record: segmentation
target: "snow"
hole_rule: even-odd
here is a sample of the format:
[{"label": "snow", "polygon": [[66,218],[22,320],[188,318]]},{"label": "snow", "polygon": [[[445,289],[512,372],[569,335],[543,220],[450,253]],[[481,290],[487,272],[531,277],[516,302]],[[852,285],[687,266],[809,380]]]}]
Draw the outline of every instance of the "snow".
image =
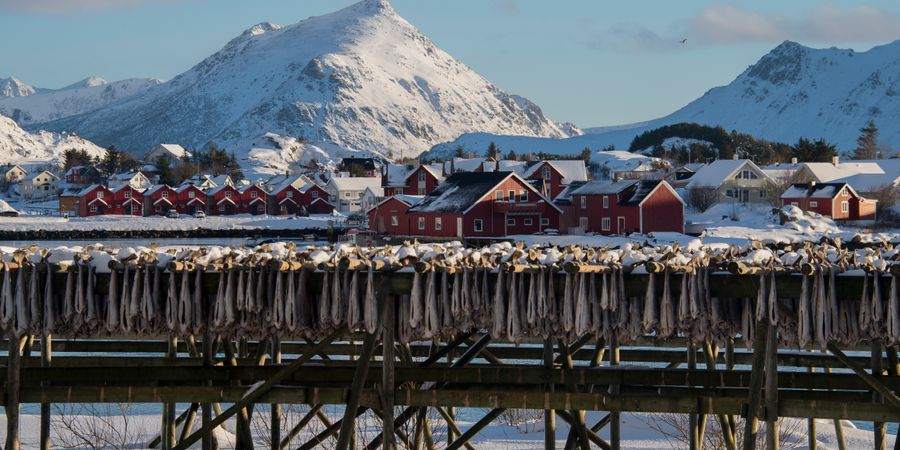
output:
[{"label": "snow", "polygon": [[[580,181],[588,181],[588,176],[586,166],[584,160],[551,160],[546,162],[562,175],[565,182]],[[524,172],[523,177],[527,178],[533,175],[539,169],[545,165],[538,163],[532,165]]]},{"label": "snow", "polygon": [[27,96],[35,94],[37,92],[35,88],[13,77],[2,79],[0,79],[0,99],[5,98],[15,98]]},{"label": "snow", "polygon": [[[355,153],[359,156],[384,155],[389,157],[414,156],[436,144],[458,137],[461,133],[477,131],[538,136],[565,137],[581,131],[548,120],[536,105],[508,94],[436,46],[383,0],[364,0],[341,10],[283,27],[260,24],[232,40],[220,50],[172,80],[83,115],[40,124],[49,129],[75,130],[99,143],[134,152],[146,149],[160,141],[177,143],[189,148],[198,148],[210,141],[235,152],[244,167],[263,166],[268,174],[282,171],[286,165],[315,158],[321,161]],[[266,142],[272,134],[297,145],[287,147]]]},{"label": "snow", "polygon": [[617,194],[638,181],[636,180],[613,181],[607,180],[597,180],[586,183],[580,187],[572,191],[569,195],[587,195],[610,194]]},{"label": "snow", "polygon": [[247,230],[266,229],[281,230],[324,229],[329,227],[329,221],[339,222],[344,219],[340,216],[326,215],[313,215],[309,217],[236,215],[228,216],[209,216],[204,218],[182,217],[174,220],[162,217],[140,217],[117,215],[105,215],[103,216],[79,217],[68,218],[41,216],[0,217],[0,231],[6,232],[41,231],[90,231],[94,230],[117,231],[175,231],[201,229],[234,230]]},{"label": "snow", "polygon": [[381,189],[381,177],[332,177],[329,183],[333,185],[337,191],[341,192],[348,191],[363,191],[368,188],[373,189],[371,190]]},{"label": "snow", "polygon": [[48,165],[58,165],[62,158],[63,152],[68,149],[85,150],[90,156],[95,157],[104,154],[105,150],[91,142],[69,133],[55,133],[43,131],[32,133],[26,131],[21,128],[10,118],[0,115],[0,164],[14,163],[25,167],[26,163]]},{"label": "snow", "polygon": [[779,197],[783,199],[796,198],[820,198],[829,199],[834,198],[842,184],[821,184],[813,186],[805,184],[796,184],[791,186]]},{"label": "snow", "polygon": [[896,186],[900,185],[900,159],[883,159],[881,160],[864,161],[845,163],[840,163],[839,167],[844,168],[845,164],[850,165],[855,163],[861,165],[876,164],[880,170],[862,171],[853,174],[841,176],[827,181],[840,182],[845,182],[849,184],[858,191],[865,192],[873,192],[878,190],[887,186]]},{"label": "snow", "polygon": [[4,200],[0,199],[0,213],[16,213],[17,211],[8,203]]},{"label": "snow", "polygon": [[694,188],[718,188],[727,180],[734,176],[745,167],[749,169],[755,169],[758,174],[762,172],[752,161],[744,159],[733,160],[716,160],[702,167],[690,178],[690,182],[685,186],[689,189]]}]

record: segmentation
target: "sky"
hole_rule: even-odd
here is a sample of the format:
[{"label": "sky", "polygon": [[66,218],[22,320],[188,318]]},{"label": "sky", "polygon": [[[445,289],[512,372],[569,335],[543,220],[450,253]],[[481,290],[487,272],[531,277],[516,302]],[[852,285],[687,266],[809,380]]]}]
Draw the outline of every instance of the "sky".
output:
[{"label": "sky", "polygon": [[[814,47],[852,48],[859,51],[900,39],[900,3],[895,0],[823,2],[810,0],[733,2],[650,0],[622,2],[587,0],[541,1],[537,0],[391,0],[394,9],[442,48],[506,91],[528,97],[542,107],[548,117],[586,127],[625,124],[656,118],[675,111],[715,86],[727,84],[777,44],[788,39]],[[202,60],[253,24],[266,21],[286,25],[351,4],[349,0],[0,0],[0,77],[14,76],[36,87],[59,88],[94,74],[112,80],[134,77],[170,79]]]}]

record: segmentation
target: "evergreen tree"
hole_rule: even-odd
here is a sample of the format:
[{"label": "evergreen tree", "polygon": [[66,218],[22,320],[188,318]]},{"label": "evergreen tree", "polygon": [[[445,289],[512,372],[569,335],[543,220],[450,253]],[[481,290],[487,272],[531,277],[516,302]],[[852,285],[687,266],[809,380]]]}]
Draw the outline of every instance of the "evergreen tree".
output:
[{"label": "evergreen tree", "polygon": [[465,149],[462,145],[458,145],[455,149],[454,152],[454,156],[459,158],[463,158],[466,154]]},{"label": "evergreen tree", "polygon": [[178,180],[175,179],[175,175],[171,167],[171,160],[166,156],[160,156],[154,163],[156,166],[159,173],[159,183],[169,185],[171,186],[176,185]]},{"label": "evergreen tree", "polygon": [[585,147],[581,152],[578,159],[580,159],[584,161],[590,161],[591,158],[593,153],[591,149],[587,147]]},{"label": "evergreen tree", "polygon": [[226,168],[230,177],[235,181],[243,179],[244,175],[241,170],[240,165],[233,151],[232,151],[228,157],[226,164]]},{"label": "evergreen tree", "polygon": [[799,162],[830,162],[832,158],[837,152],[836,147],[824,140],[820,139],[815,141],[811,141],[806,138],[800,138],[797,144],[791,147],[791,153],[793,157],[796,157]]},{"label": "evergreen tree", "polygon": [[495,159],[496,160],[500,159],[501,154],[500,153],[500,149],[496,144],[495,142],[490,142],[490,143],[486,152],[486,157]]},{"label": "evergreen tree", "polygon": [[860,134],[857,140],[857,146],[853,154],[853,159],[861,160],[864,159],[876,159],[879,157],[878,138],[878,129],[874,121],[870,119],[864,127],[860,129]]},{"label": "evergreen tree", "polygon": [[505,158],[508,160],[517,160],[517,155],[515,151],[514,150],[510,150],[507,154]]},{"label": "evergreen tree", "polygon": [[103,175],[109,176],[119,172],[121,168],[123,159],[123,153],[117,149],[113,144],[106,149],[103,157],[101,159],[98,168]]}]

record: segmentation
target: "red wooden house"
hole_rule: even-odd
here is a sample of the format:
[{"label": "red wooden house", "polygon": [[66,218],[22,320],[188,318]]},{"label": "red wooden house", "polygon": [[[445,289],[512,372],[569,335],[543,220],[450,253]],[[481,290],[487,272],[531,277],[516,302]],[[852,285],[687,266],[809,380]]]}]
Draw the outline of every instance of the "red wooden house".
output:
[{"label": "red wooden house", "polygon": [[[331,213],[334,208],[327,202],[328,194],[324,189],[312,182],[298,188],[288,183],[279,186],[272,192],[269,195],[273,204],[270,211],[279,215],[294,215],[299,214],[305,211],[308,214],[320,214]],[[316,204],[316,210],[321,212],[312,212],[314,201]]]},{"label": "red wooden house", "polygon": [[107,187],[100,185],[92,185],[77,193],[81,200],[79,202],[79,216],[91,216],[109,214],[111,209],[111,205],[113,201],[113,193]]},{"label": "red wooden house", "polygon": [[212,189],[207,192],[208,212],[212,215],[230,215],[238,213],[239,209],[238,205],[240,201],[241,194],[235,186],[227,185],[221,185]]},{"label": "red wooden house", "polygon": [[144,216],[144,203],[143,194],[144,190],[135,187],[129,184],[125,184],[110,190],[112,193],[112,201],[106,214],[128,215],[135,216]]},{"label": "red wooden house", "polygon": [[407,213],[410,208],[422,201],[424,197],[418,196],[397,195],[385,199],[367,212],[368,222],[369,229],[378,233],[388,235],[397,235],[399,236],[410,235],[410,221]]},{"label": "red wooden house", "polygon": [[73,166],[64,174],[65,182],[70,186],[89,186],[100,182],[101,175],[98,169],[93,166]]},{"label": "red wooden house", "polygon": [[671,232],[684,233],[684,202],[669,184],[662,180],[625,180],[621,181],[596,181],[588,182],[564,194],[568,203],[558,202],[564,209],[562,231],[573,234],[593,232],[606,235],[624,235],[632,233]]},{"label": "red wooden house", "polygon": [[500,237],[517,234],[531,234],[549,229],[558,229],[561,210],[528,182],[513,172],[459,172],[448,177],[441,185],[418,204],[410,208],[407,213],[410,226],[410,235],[443,238],[482,237]]},{"label": "red wooden house", "polygon": [[785,191],[780,197],[783,206],[794,205],[805,211],[811,211],[836,220],[859,221],[874,221],[876,217],[877,200],[872,200],[861,197],[848,183],[820,183],[812,182],[807,184],[794,184]]},{"label": "red wooden house", "polygon": [[174,204],[174,208],[180,214],[188,214],[192,215],[201,211],[206,213],[208,208],[208,202],[207,193],[201,189],[198,185],[190,184],[182,184],[176,191],[176,195]]},{"label": "red wooden house", "polygon": [[175,189],[167,185],[155,185],[144,192],[144,210],[147,215],[157,215],[161,216],[166,214],[170,209],[174,209],[177,193]]},{"label": "red wooden house", "polygon": [[238,213],[247,213],[257,215],[267,214],[269,212],[268,205],[268,193],[264,188],[256,184],[241,189],[237,209]]},{"label": "red wooden house", "polygon": [[524,172],[523,177],[530,180],[541,180],[543,187],[543,194],[551,199],[555,198],[570,184],[574,182],[587,182],[588,178],[586,166],[584,160],[554,160],[552,161],[541,161],[531,165]]},{"label": "red wooden house", "polygon": [[396,195],[426,195],[434,191],[437,187],[445,178],[442,164],[411,166],[395,164],[386,165],[382,177],[382,184],[386,197]]}]

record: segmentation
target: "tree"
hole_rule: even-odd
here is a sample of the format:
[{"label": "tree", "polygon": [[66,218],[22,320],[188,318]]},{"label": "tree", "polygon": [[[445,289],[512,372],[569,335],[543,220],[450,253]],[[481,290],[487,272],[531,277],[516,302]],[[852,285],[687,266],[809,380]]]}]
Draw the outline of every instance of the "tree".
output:
[{"label": "tree", "polygon": [[156,165],[159,175],[159,183],[169,185],[171,186],[177,184],[179,180],[176,180],[176,176],[171,167],[171,160],[166,156],[161,156],[153,163]]},{"label": "tree", "polygon": [[581,152],[578,158],[584,161],[590,161],[591,158],[593,153],[591,149],[587,147],[585,147]]},{"label": "tree", "polygon": [[801,162],[830,162],[832,158],[837,152],[837,148],[833,145],[822,139],[811,141],[806,138],[800,138],[797,143],[791,147],[791,155]]},{"label": "tree", "polygon": [[862,159],[878,159],[880,151],[878,144],[878,129],[874,121],[870,119],[864,127],[860,129],[860,134],[857,140],[857,146],[853,154],[853,159],[861,160]]},{"label": "tree", "polygon": [[694,208],[700,212],[704,212],[705,211],[718,202],[719,196],[718,191],[713,188],[694,188],[688,190],[688,196],[687,201],[688,205]]},{"label": "tree", "polygon": [[454,157],[462,158],[465,157],[466,153],[465,148],[461,145],[459,145],[455,148],[454,153]]},{"label": "tree", "polygon": [[93,164],[93,158],[88,154],[86,150],[68,149],[63,152],[63,170],[67,171],[73,167]]},{"label": "tree", "polygon": [[491,158],[495,160],[499,160],[501,154],[500,149],[495,142],[490,142],[490,143],[486,152],[486,157]]},{"label": "tree", "polygon": [[507,154],[505,158],[508,160],[517,160],[517,155],[515,151],[511,149]]},{"label": "tree", "polygon": [[121,151],[117,150],[115,146],[111,145],[106,150],[98,166],[98,168],[103,175],[109,176],[119,172],[122,166],[123,154]]}]

